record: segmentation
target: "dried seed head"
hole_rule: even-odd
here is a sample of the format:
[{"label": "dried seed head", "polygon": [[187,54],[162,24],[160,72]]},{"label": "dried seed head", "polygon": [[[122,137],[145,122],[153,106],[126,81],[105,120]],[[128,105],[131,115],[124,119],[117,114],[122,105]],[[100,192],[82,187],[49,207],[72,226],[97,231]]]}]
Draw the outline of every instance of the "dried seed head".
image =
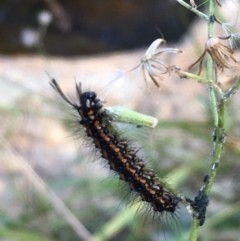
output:
[{"label": "dried seed head", "polygon": [[239,66],[240,62],[236,60],[233,56],[233,50],[227,46],[221,43],[218,39],[214,38],[210,38],[206,43],[206,51],[210,54],[217,69],[222,72],[224,69],[225,68],[233,68]]},{"label": "dried seed head", "polygon": [[179,53],[183,52],[178,49],[174,48],[167,48],[159,49],[160,44],[166,44],[166,41],[163,39],[157,39],[152,43],[143,56],[142,55],[141,61],[137,66],[129,70],[129,71],[137,69],[139,69],[142,71],[144,80],[147,85],[147,79],[150,78],[159,89],[160,87],[158,80],[163,80],[163,75],[168,73],[169,75],[172,70],[172,69],[171,65],[160,59],[159,60],[159,56],[163,53]]},{"label": "dried seed head", "polygon": [[235,59],[232,55],[233,55],[233,53],[232,49],[225,45],[221,43],[218,39],[214,38],[209,38],[206,43],[205,45],[205,49],[203,53],[198,60],[193,63],[193,64],[189,66],[189,70],[198,63],[200,64],[198,75],[201,73],[203,60],[207,52],[208,53],[209,53],[213,61],[214,65],[214,66],[217,70],[221,72],[226,68],[233,68],[239,66],[240,62]]}]

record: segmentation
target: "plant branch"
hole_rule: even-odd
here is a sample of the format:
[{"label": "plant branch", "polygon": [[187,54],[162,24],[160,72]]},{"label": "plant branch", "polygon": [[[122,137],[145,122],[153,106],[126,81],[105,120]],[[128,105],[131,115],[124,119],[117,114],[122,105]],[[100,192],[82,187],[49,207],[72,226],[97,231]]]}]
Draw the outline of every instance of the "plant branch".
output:
[{"label": "plant branch", "polygon": [[[215,129],[214,142],[214,147],[212,165],[209,171],[209,178],[206,183],[204,187],[203,192],[206,196],[209,194],[214,181],[216,176],[217,168],[219,166],[222,149],[223,143],[225,138],[224,127],[224,102],[222,102],[218,106],[217,94],[216,96],[215,89],[212,84],[208,84],[208,90],[209,94],[210,102],[212,109]],[[208,82],[214,82],[216,87],[217,84],[217,71],[214,77],[214,70],[213,61],[210,55],[208,53],[207,60],[207,78]],[[194,217],[192,223],[189,241],[196,241],[198,236],[199,220]],[[209,16],[212,16],[214,14],[216,2],[213,0],[209,0]],[[213,36],[213,26],[214,22],[209,19],[208,24],[208,39]]]},{"label": "plant branch", "polygon": [[197,240],[198,236],[198,230],[199,224],[199,220],[194,218],[192,221],[191,228],[190,236],[189,237],[189,241],[193,241]]},{"label": "plant branch", "polygon": [[199,17],[203,18],[208,21],[209,21],[209,17],[196,9],[196,8],[193,7],[182,0],[176,0],[177,2],[189,10],[193,12],[199,16]]},{"label": "plant branch", "polygon": [[[196,80],[200,83],[205,84],[206,84],[210,87],[215,89],[213,91],[215,90],[217,93],[219,97],[220,95],[220,99],[225,98],[225,92],[223,92],[219,85],[215,82],[210,79],[209,81],[208,79],[201,77],[203,76],[193,74],[188,72],[180,71],[176,71],[180,76],[181,77],[186,78],[190,78]],[[237,87],[232,91],[237,91],[235,90],[239,87]],[[240,80],[238,85],[239,86],[240,84]],[[229,90],[230,92],[230,89]]]}]

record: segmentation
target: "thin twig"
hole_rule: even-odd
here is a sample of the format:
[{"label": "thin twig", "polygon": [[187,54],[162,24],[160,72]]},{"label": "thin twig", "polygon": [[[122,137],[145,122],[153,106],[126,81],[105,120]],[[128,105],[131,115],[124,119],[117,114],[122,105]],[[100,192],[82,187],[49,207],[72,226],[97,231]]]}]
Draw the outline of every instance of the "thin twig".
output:
[{"label": "thin twig", "polygon": [[[223,92],[219,85],[215,82],[210,79],[209,81],[208,79],[201,77],[203,76],[193,74],[188,72],[180,71],[175,71],[181,76],[179,77],[186,78],[190,78],[196,80],[200,83],[208,85],[210,87],[214,88],[214,89],[217,93],[218,96],[220,96],[220,98],[224,98],[226,92]],[[235,86],[234,91],[236,91],[237,87],[236,88]],[[240,82],[239,80],[239,84],[240,86]],[[229,90],[230,92],[230,89]]]},{"label": "thin twig", "polygon": [[182,0],[176,0],[177,2],[189,10],[193,12],[199,16],[199,17],[203,18],[208,21],[209,21],[209,17],[196,9],[196,8],[193,7]]}]

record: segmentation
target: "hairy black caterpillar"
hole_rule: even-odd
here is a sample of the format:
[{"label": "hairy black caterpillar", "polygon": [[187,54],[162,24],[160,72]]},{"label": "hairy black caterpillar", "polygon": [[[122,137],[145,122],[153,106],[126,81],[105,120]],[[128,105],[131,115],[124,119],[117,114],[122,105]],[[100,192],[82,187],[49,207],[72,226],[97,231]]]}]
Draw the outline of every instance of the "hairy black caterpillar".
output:
[{"label": "hairy black caterpillar", "polygon": [[177,196],[172,192],[164,187],[164,183],[157,177],[152,169],[147,169],[142,158],[138,157],[136,149],[129,145],[128,141],[119,137],[119,133],[112,128],[110,116],[104,108],[101,100],[97,98],[96,92],[82,92],[81,87],[81,83],[76,84],[77,97],[79,101],[79,104],[74,103],[65,96],[54,78],[50,83],[53,88],[60,94],[63,99],[77,111],[81,118],[80,125],[84,126],[88,137],[92,138],[95,147],[99,150],[102,156],[108,163],[111,169],[116,172],[121,180],[127,182],[131,190],[139,195],[142,201],[150,203],[154,211],[162,213],[163,212],[174,213],[177,208],[181,198]]}]

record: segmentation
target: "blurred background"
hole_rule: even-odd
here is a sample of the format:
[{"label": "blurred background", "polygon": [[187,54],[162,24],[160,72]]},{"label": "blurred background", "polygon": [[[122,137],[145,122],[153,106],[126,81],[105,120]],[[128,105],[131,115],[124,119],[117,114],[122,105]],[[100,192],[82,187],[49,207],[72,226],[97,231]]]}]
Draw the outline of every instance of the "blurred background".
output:
[{"label": "blurred background", "polygon": [[[184,53],[172,55],[162,55],[162,59],[185,70],[202,54],[207,36],[206,22],[197,18],[174,1],[144,1],[140,0],[104,1],[16,0],[0,1],[0,117],[0,159],[1,165],[0,174],[0,241],[91,240],[94,236],[95,240],[151,240],[184,241],[188,239],[191,219],[185,209],[181,206],[174,217],[151,213],[146,206],[133,203],[118,179],[108,169],[107,165],[91,147],[82,132],[77,132],[73,122],[78,120],[72,111],[55,92],[49,84],[50,78],[55,78],[65,93],[74,96],[75,81],[82,81],[85,90],[95,91],[107,101],[107,106],[119,105],[159,118],[159,123],[153,131],[127,124],[124,129],[135,141],[134,146],[143,147],[139,153],[154,170],[182,194],[193,198],[203,183],[203,178],[210,168],[213,146],[212,133],[214,129],[206,86],[192,80],[182,79],[173,73],[164,77],[159,91],[150,80],[147,87],[141,75],[136,70],[123,75],[123,71],[130,69],[137,65],[150,44],[157,38],[165,38],[168,43],[167,47],[180,48]],[[210,241],[233,241],[240,240],[240,180],[239,176],[240,166],[239,92],[226,103],[226,127],[227,139],[223,152],[221,165],[210,198],[210,202],[205,225],[200,229],[199,240]],[[234,23],[234,27],[239,30],[238,25],[237,1],[227,1],[218,16]],[[227,88],[236,80],[235,75],[239,75],[239,69],[232,72],[221,75],[219,79],[223,88]],[[223,35],[223,31],[216,26],[216,37]],[[239,53],[236,49],[235,58],[240,59]]]},{"label": "blurred background", "polygon": [[[6,54],[29,53],[36,53],[36,47],[43,42],[46,52],[51,55],[78,56],[84,54],[89,54],[104,53],[118,50],[135,49],[141,47],[146,46],[155,39],[163,36],[170,41],[175,41],[181,38],[194,16],[190,11],[187,11],[173,1],[164,1],[152,0],[151,4],[143,0],[131,0],[117,1],[105,0],[98,3],[94,0],[84,1],[32,0],[20,1],[22,0],[6,1],[2,0],[0,4],[0,31],[5,34],[1,38],[0,52]],[[40,39],[44,26],[48,26],[47,34],[44,30],[44,40]]]}]

